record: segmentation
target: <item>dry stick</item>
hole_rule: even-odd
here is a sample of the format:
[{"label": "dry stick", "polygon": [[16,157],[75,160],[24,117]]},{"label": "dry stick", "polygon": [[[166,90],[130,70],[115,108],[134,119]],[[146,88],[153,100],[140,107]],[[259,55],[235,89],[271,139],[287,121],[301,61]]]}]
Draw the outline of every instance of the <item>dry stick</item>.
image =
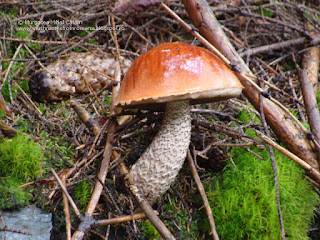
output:
[{"label": "dry stick", "polygon": [[[24,44],[24,42],[21,42],[18,47],[13,56],[12,61],[10,61],[9,65],[3,80],[2,84],[0,88],[1,89],[3,88],[5,83],[8,78],[11,71],[11,69],[13,65],[14,61],[13,61],[17,56],[21,49]],[[11,86],[10,81],[8,85],[9,87],[10,101],[13,102],[13,100]],[[25,39],[28,39],[34,32],[34,30],[27,35]],[[36,27],[37,29],[42,21],[39,21]],[[40,20],[42,20],[44,18],[42,17]]]},{"label": "dry stick", "polygon": [[[74,240],[78,240],[83,239],[84,235],[87,230],[92,219],[90,218],[93,214],[96,207],[100,198],[100,196],[102,192],[109,166],[111,154],[112,152],[114,136],[115,132],[116,122],[112,121],[109,125],[108,129],[108,133],[105,147],[103,157],[97,177],[92,195],[86,210],[85,217],[87,217],[87,222],[85,218],[80,224],[77,231],[73,234],[72,239]],[[100,132],[100,128],[96,125],[96,129],[98,133]],[[117,96],[113,95],[112,97],[113,99]],[[113,113],[113,109],[111,109],[111,113]]]},{"label": "dry stick", "polygon": [[140,207],[144,212],[148,218],[149,220],[159,233],[162,237],[164,239],[170,240],[174,240],[175,238],[174,237],[158,216],[154,213],[154,211],[151,206],[135,183],[134,180],[123,162],[119,163],[120,174],[125,176],[126,184],[128,188],[134,196],[138,202]]},{"label": "dry stick", "polygon": [[[63,192],[63,197],[64,211],[66,222],[66,230],[67,240],[71,240],[71,229],[70,212],[68,200],[65,194]],[[66,175],[67,171],[65,170],[64,170],[62,175],[61,180],[63,184],[64,187],[67,188],[66,179]]]},{"label": "dry stick", "polygon": [[118,224],[120,223],[129,221],[142,219],[146,217],[145,213],[136,213],[132,215],[123,216],[115,218],[106,219],[102,220],[97,220],[96,226],[97,225],[102,226],[114,224]]},{"label": "dry stick", "polygon": [[[316,144],[319,148],[320,138],[320,116],[316,98],[314,90],[313,83],[309,80],[308,75],[306,70],[298,69],[299,73],[299,78],[301,90],[303,95],[304,103],[304,104],[306,111],[311,130],[316,142]],[[319,156],[320,158],[320,153]]]},{"label": "dry stick", "polygon": [[8,125],[4,122],[0,120],[0,129],[1,131],[5,136],[12,137],[16,136],[17,134],[26,136],[35,141],[40,141],[41,138],[31,135],[29,135],[14,128]]},{"label": "dry stick", "polygon": [[[238,77],[244,87],[243,92],[248,99],[256,109],[259,109],[259,104],[260,94],[262,93],[253,81],[249,81],[249,76],[254,76],[248,67],[235,50],[222,29],[219,23],[211,11],[206,1],[202,0],[196,0],[192,1],[188,0],[183,0],[184,4],[191,19],[202,35],[229,59],[233,63],[237,64],[235,73]],[[308,139],[308,134],[306,130],[297,119],[293,117],[286,108],[277,101],[271,98],[265,100],[263,103],[263,107],[267,122],[272,129],[274,133],[278,136],[282,143],[294,153],[316,169],[319,168],[313,144]],[[265,96],[269,98],[270,96],[266,94]]]},{"label": "dry stick", "polygon": [[13,80],[14,85],[19,89],[22,94],[31,104],[36,110],[41,116],[43,113],[41,111],[30,98],[20,86],[20,85],[16,83],[17,82]]},{"label": "dry stick", "polygon": [[[311,81],[314,87],[314,91],[316,92],[318,83],[320,59],[320,47],[318,46],[308,49],[305,53],[304,53],[302,61],[302,69],[306,70],[307,71],[309,80]],[[312,35],[314,34],[312,33],[311,33]]]},{"label": "dry stick", "polygon": [[108,168],[112,151],[113,144],[112,143],[114,138],[115,128],[116,125],[115,122],[112,122],[108,130],[108,135],[104,153],[99,172],[97,176],[97,178],[94,190],[86,211],[89,215],[92,215],[98,203],[101,193],[103,189],[103,185],[105,181],[108,170]]},{"label": "dry stick", "polygon": [[[299,72],[299,79],[300,83],[306,111],[311,130],[316,142],[317,142],[319,146],[320,140],[320,116],[315,94],[317,87],[319,73],[320,51],[320,47],[314,47],[305,52],[302,61],[302,69],[298,68]],[[307,28],[311,28],[310,24],[307,24]],[[313,36],[314,34],[312,31],[311,33]],[[320,158],[320,153],[318,157]]]},{"label": "dry stick", "polygon": [[257,136],[263,140],[263,141],[272,146],[291,159],[301,166],[304,170],[305,169],[308,174],[309,175],[313,177],[313,179],[317,181],[317,183],[320,183],[320,172],[315,169],[310,165],[300,158],[286,149],[282,147],[270,138],[264,135],[257,131],[256,132]]},{"label": "dry stick", "polygon": [[80,217],[81,214],[79,210],[71,197],[63,183],[57,174],[54,169],[51,168],[51,171],[59,184],[63,192],[66,196],[74,211],[76,215],[76,216]]},{"label": "dry stick", "polygon": [[240,57],[250,56],[265,52],[280,49],[290,47],[295,45],[299,45],[305,43],[307,43],[309,40],[305,37],[301,37],[301,38],[289,40],[277,43],[275,43],[268,45],[261,46],[254,48],[252,48],[240,53],[239,54]]},{"label": "dry stick", "polygon": [[[110,126],[109,127],[106,145],[104,153],[102,162],[100,168],[99,174],[98,174],[94,190],[86,211],[91,217],[96,207],[103,189],[103,185],[105,181],[107,173],[108,173],[108,169],[112,152],[113,145],[112,144],[114,137],[115,132],[116,122],[111,122]],[[117,95],[112,95],[113,102],[116,96]],[[119,76],[116,76],[116,79],[120,81]],[[111,113],[113,113],[113,105],[111,108]],[[116,75],[118,71],[115,71]]]},{"label": "dry stick", "polygon": [[[285,238],[285,233],[283,219],[281,207],[280,191],[279,186],[279,182],[277,170],[274,153],[273,149],[271,145],[268,145],[268,148],[274,176],[274,183],[276,187],[276,198],[278,209],[278,213],[280,222],[281,234],[281,239],[284,240]],[[270,137],[270,135],[267,124],[265,118],[263,107],[263,103],[264,99],[262,95],[260,97],[260,101],[259,105],[260,109],[260,115],[264,130],[265,133],[267,137]]]},{"label": "dry stick", "polygon": [[103,114],[105,114],[106,113],[105,108],[103,104],[99,98],[98,97],[96,92],[88,81],[86,77],[80,72],[79,73],[84,81],[91,94],[93,95],[95,100],[97,101],[100,106],[100,107],[102,110]]},{"label": "dry stick", "polygon": [[80,119],[86,126],[94,135],[98,135],[101,130],[99,126],[96,124],[94,124],[94,121],[88,112],[75,101],[76,100],[71,99],[69,102],[72,107],[79,117]]},{"label": "dry stick", "polygon": [[90,221],[93,220],[89,217],[92,216],[100,198],[103,189],[103,185],[105,181],[108,170],[111,155],[113,146],[112,144],[114,137],[116,123],[114,121],[109,125],[107,139],[105,147],[102,161],[100,167],[99,173],[97,174],[97,178],[95,182],[95,186],[90,200],[86,210],[85,217],[87,217],[87,219],[83,219],[83,220],[80,224],[76,232],[73,234],[72,239],[74,240],[78,240],[83,239],[84,235],[87,230],[87,229],[94,223]]},{"label": "dry stick", "polygon": [[[14,61],[10,61],[10,63],[3,79],[2,85],[1,85],[0,89],[2,89],[3,88],[6,81],[9,77],[9,75],[11,71],[12,66]],[[14,59],[16,58],[21,49],[23,45],[22,43],[21,43],[16,50],[14,55],[13,58]],[[10,81],[8,85],[9,87],[9,91],[11,104],[13,101],[11,86]]]},{"label": "dry stick", "polygon": [[[88,112],[79,105],[76,101],[72,100],[70,100],[71,105],[79,116],[82,122],[84,122],[88,128],[95,132],[95,135],[100,135],[101,130],[99,126],[91,119],[91,117]],[[135,214],[132,216],[123,216],[116,218],[108,219],[104,220],[90,221],[90,225],[86,224],[88,225],[86,229],[87,229],[92,226],[96,225],[103,226],[103,225],[116,224],[127,221],[130,221],[134,219],[140,219],[145,217],[145,213],[137,213],[139,214]],[[87,160],[88,159],[84,159],[75,167],[69,170],[66,175],[68,178],[73,171],[78,167],[79,167],[84,164]],[[84,236],[85,228],[82,232],[78,232],[74,235],[74,239],[75,238],[81,239]]]},{"label": "dry stick", "polygon": [[199,191],[203,202],[205,207],[209,222],[211,230],[210,235],[211,233],[214,239],[215,240],[219,240],[219,237],[216,228],[213,215],[210,206],[209,202],[206,195],[205,190],[202,184],[199,176],[194,163],[193,159],[191,155],[190,150],[188,150],[187,157],[188,163],[191,170],[193,176],[195,180]]},{"label": "dry stick", "polygon": [[114,15],[112,11],[111,12],[111,21],[113,29],[112,31],[116,49],[116,53],[118,54],[116,54],[120,67],[122,77],[123,75],[124,77],[124,72],[122,64],[120,57],[120,54],[118,41],[117,37],[116,28],[114,17]]}]

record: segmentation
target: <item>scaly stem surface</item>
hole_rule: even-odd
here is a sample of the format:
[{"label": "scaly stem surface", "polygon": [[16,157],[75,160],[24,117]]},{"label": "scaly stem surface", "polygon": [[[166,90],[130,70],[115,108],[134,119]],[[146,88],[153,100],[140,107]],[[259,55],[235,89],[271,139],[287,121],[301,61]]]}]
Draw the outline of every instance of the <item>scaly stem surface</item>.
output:
[{"label": "scaly stem surface", "polygon": [[167,103],[164,117],[162,125],[159,131],[152,142],[138,160],[132,167],[130,173],[138,186],[146,198],[152,203],[167,191],[177,175],[184,162],[190,142],[191,134],[191,121],[189,100],[185,101],[172,102]]}]

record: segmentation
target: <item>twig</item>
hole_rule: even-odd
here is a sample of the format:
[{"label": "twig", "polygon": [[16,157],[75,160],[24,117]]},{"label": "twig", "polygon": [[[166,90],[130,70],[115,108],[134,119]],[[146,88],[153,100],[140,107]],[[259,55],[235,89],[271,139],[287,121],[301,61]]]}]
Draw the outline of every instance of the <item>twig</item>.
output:
[{"label": "twig", "polygon": [[[313,47],[304,53],[302,61],[302,69],[300,69],[298,65],[296,66],[298,70],[301,89],[308,120],[312,134],[313,134],[315,143],[317,147],[318,153],[318,160],[320,163],[320,145],[319,147],[320,139],[320,116],[317,102],[316,97],[316,93],[319,73],[320,51],[320,47]],[[306,24],[306,27],[312,30],[312,26],[310,24]],[[311,35],[315,35],[315,33],[311,31]]]},{"label": "twig", "polygon": [[[8,83],[9,89],[10,98],[11,104],[13,101],[11,86],[10,80],[8,78],[10,73],[13,65],[14,61],[10,61],[9,65],[3,80],[2,84],[0,88],[1,89],[3,88],[6,81],[8,79]],[[22,47],[23,45],[24,47],[24,42],[21,42],[15,52],[13,57],[11,58],[14,60],[16,58]],[[26,37],[25,39],[28,39],[33,34],[35,30],[32,30]],[[37,29],[39,26],[41,21],[40,21],[39,21],[36,27]],[[41,20],[44,18],[42,16]]]},{"label": "twig", "polygon": [[91,94],[93,95],[95,100],[97,101],[99,105],[102,110],[103,114],[105,114],[106,113],[105,108],[103,104],[100,99],[101,98],[98,98],[96,91],[95,91],[85,76],[80,71],[79,73],[84,81]]},{"label": "twig", "polygon": [[112,11],[111,14],[111,21],[113,29],[112,31],[113,35],[113,39],[115,44],[116,50],[116,54],[118,62],[120,67],[122,77],[123,75],[124,77],[124,72],[122,63],[120,58],[120,54],[118,40],[116,30],[115,31],[116,27],[114,17],[114,15]]},{"label": "twig", "polygon": [[272,146],[291,159],[301,166],[302,168],[306,170],[307,174],[311,176],[319,183],[320,183],[320,172],[315,169],[310,165],[300,158],[286,149],[282,147],[270,138],[257,131],[256,132],[257,136],[263,140],[263,141]]},{"label": "twig", "polygon": [[76,100],[71,99],[69,102],[72,107],[74,110],[78,115],[81,121],[86,125],[89,130],[91,130],[94,135],[98,135],[101,130],[100,128],[94,121],[91,117],[91,116],[84,108],[79,105]]},{"label": "twig", "polygon": [[101,193],[103,189],[103,185],[105,181],[108,170],[110,159],[110,158],[112,151],[113,144],[112,144],[114,136],[116,123],[112,122],[109,127],[108,131],[108,135],[106,144],[103,156],[103,159],[101,163],[99,173],[97,174],[97,178],[93,192],[92,196],[88,205],[86,211],[89,215],[93,214],[96,207],[100,198]]},{"label": "twig", "polygon": [[17,135],[18,134],[26,136],[35,141],[40,141],[41,139],[41,138],[31,135],[29,135],[12,127],[8,125],[4,122],[0,120],[0,129],[5,136],[13,137]]},{"label": "twig", "polygon": [[[86,216],[92,216],[100,198],[108,171],[109,167],[110,160],[112,152],[114,137],[117,122],[113,121],[108,125],[108,133],[102,161],[100,167],[99,174],[98,172],[97,177],[92,195],[86,210]],[[84,233],[89,228],[83,228],[80,226],[85,224],[84,220],[79,226],[77,231],[73,235],[72,239],[83,239]],[[120,80],[121,75],[115,70],[115,79]],[[100,133],[101,130],[99,126],[95,125],[96,130],[96,134]],[[112,96],[112,102],[114,102],[117,95],[116,91]],[[114,112],[114,107],[112,104],[111,109],[111,114],[115,113]],[[113,89],[116,87],[114,85]]]},{"label": "twig", "polygon": [[286,41],[283,41],[278,43],[274,43],[269,45],[261,46],[254,48],[249,49],[243,52],[240,52],[239,55],[241,57],[250,56],[265,52],[269,51],[276,50],[284,48],[287,48],[294,45],[300,45],[308,42],[308,39],[305,37],[301,37],[303,38],[294,39]]},{"label": "twig", "polygon": [[114,136],[116,123],[112,122],[109,126],[107,139],[104,151],[103,158],[101,163],[99,172],[98,172],[96,181],[95,182],[95,186],[90,200],[86,210],[85,216],[82,220],[81,224],[79,226],[77,231],[73,234],[72,239],[74,240],[78,240],[83,239],[83,237],[85,233],[94,222],[92,222],[92,220],[91,216],[92,216],[100,198],[100,197],[106,177],[108,170],[110,159],[111,154],[113,145],[112,144]]},{"label": "twig", "polygon": [[20,85],[16,83],[17,82],[13,80],[14,85],[20,90],[22,94],[31,104],[36,110],[41,116],[43,113],[41,111],[30,98],[20,86]]},{"label": "twig", "polygon": [[66,196],[74,211],[76,215],[76,216],[80,217],[81,215],[81,214],[78,208],[71,197],[64,185],[63,183],[53,168],[51,168],[51,171],[59,184],[63,192]]},{"label": "twig", "polygon": [[316,145],[318,148],[318,157],[320,160],[320,150],[319,146],[320,140],[320,116],[316,98],[312,82],[310,81],[309,80],[308,75],[306,70],[301,70],[303,69],[298,68],[300,84],[302,93],[303,94],[304,104],[306,111],[311,130],[312,133],[314,137],[314,141],[316,141]]},{"label": "twig", "polygon": [[[314,89],[315,93],[316,92],[318,83],[319,72],[320,58],[320,46],[316,46],[309,49],[304,53],[301,65],[302,65],[302,69],[306,70],[307,71],[309,80],[312,82]],[[308,23],[307,22],[306,27],[312,29],[311,36],[315,36],[319,37],[320,36],[319,32],[318,35],[314,30],[312,25]]]},{"label": "twig", "polygon": [[122,161],[119,165],[120,169],[120,174],[125,176],[126,183],[128,188],[134,196],[139,204],[139,205],[144,212],[148,218],[149,220],[159,233],[162,237],[164,239],[172,240],[176,239],[174,237],[158,216],[154,213],[154,211],[151,206],[146,199],[142,194],[142,193],[137,186],[134,181],[128,170],[123,162]]},{"label": "twig", "polygon": [[136,213],[132,215],[131,215],[116,217],[117,218],[112,218],[101,220],[97,220],[96,225],[102,226],[114,224],[118,224],[120,223],[129,221],[142,219],[146,217],[145,213]]},{"label": "twig", "polygon": [[[271,145],[268,145],[268,147],[270,158],[271,163],[274,176],[274,183],[276,187],[276,199],[278,208],[278,212],[280,224],[281,232],[281,239],[284,240],[285,238],[285,232],[284,228],[283,217],[281,207],[280,191],[279,186],[279,181],[277,169],[275,159],[274,153],[273,149]],[[264,113],[263,106],[264,97],[260,96],[260,104],[259,102],[260,109],[261,123],[262,121],[264,131],[267,137],[270,137],[270,135],[268,127],[266,122]]]},{"label": "twig", "polygon": [[[71,227],[70,214],[69,205],[67,197],[65,193],[63,193],[64,212],[65,216],[66,226],[66,230],[67,240],[71,240]],[[67,172],[65,169],[62,174],[61,180],[65,188],[67,188],[66,180],[66,176]]]},{"label": "twig", "polygon": [[190,150],[188,150],[187,154],[187,158],[189,166],[191,170],[193,176],[195,180],[200,194],[204,204],[208,218],[211,231],[210,234],[211,235],[213,236],[214,240],[219,240],[219,237],[216,228],[215,224],[214,219],[210,205],[206,195],[205,190],[202,184],[199,176],[196,169],[193,159],[191,155]]}]

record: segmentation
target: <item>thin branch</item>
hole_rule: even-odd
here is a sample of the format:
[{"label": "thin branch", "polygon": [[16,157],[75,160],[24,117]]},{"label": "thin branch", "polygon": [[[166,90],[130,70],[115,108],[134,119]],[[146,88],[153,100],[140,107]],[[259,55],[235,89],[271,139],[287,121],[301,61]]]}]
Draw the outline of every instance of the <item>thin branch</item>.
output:
[{"label": "thin branch", "polygon": [[[271,145],[268,145],[268,147],[270,158],[271,163],[274,176],[274,183],[276,187],[276,200],[277,202],[279,219],[281,231],[281,239],[284,240],[285,238],[285,234],[283,218],[281,207],[280,190],[279,185],[279,181],[276,163],[273,149]],[[259,105],[260,109],[261,123],[262,121],[264,131],[267,137],[270,137],[270,135],[268,127],[266,122],[264,113],[263,106],[264,97],[262,96],[260,96],[260,101]]]},{"label": "thin branch", "polygon": [[210,205],[206,195],[205,190],[201,182],[200,178],[198,174],[195,166],[194,161],[191,155],[190,150],[188,150],[187,154],[187,158],[189,166],[191,170],[193,176],[196,182],[199,192],[204,204],[208,218],[210,227],[211,230],[210,235],[212,235],[214,240],[219,240],[219,236],[217,232],[215,224],[214,219]]},{"label": "thin branch", "polygon": [[[66,225],[66,230],[67,240],[71,240],[71,228],[70,211],[69,206],[68,199],[65,193],[63,193],[63,198],[64,210]],[[65,188],[67,188],[66,180],[66,176],[67,172],[65,169],[62,174],[62,176],[61,180]]]},{"label": "thin branch", "polygon": [[291,159],[301,166],[302,168],[306,170],[307,174],[311,176],[319,183],[320,183],[320,172],[315,169],[310,165],[300,158],[286,149],[282,147],[270,138],[257,131],[256,132],[257,136],[263,140],[263,141],[272,146]]},{"label": "thin branch", "polygon": [[168,229],[161,220],[154,212],[154,211],[149,203],[145,197],[143,196],[141,191],[135,183],[134,180],[123,162],[121,162],[119,166],[120,168],[120,174],[125,176],[125,178],[126,184],[128,188],[134,196],[139,204],[139,205],[144,212],[148,218],[149,220],[159,233],[162,237],[164,239],[173,240],[175,239],[171,232]]},{"label": "thin branch", "polygon": [[243,52],[240,52],[239,55],[241,57],[256,55],[262,53],[274,50],[282,49],[283,48],[287,48],[296,45],[300,45],[308,42],[309,40],[305,37],[301,37],[303,38],[294,39],[286,41],[283,41],[278,43],[274,43],[269,45],[261,46],[254,48],[248,49]]},{"label": "thin branch", "polygon": [[136,213],[132,215],[120,216],[121,217],[112,218],[101,220],[97,220],[96,225],[102,226],[114,224],[118,224],[123,222],[127,222],[129,221],[142,219],[146,217],[145,213]]},{"label": "thin branch", "polygon": [[63,192],[66,196],[74,211],[76,215],[76,216],[80,217],[81,215],[81,214],[78,208],[74,202],[72,198],[65,187],[63,183],[57,174],[54,169],[51,168],[51,171],[54,176],[59,184]]}]

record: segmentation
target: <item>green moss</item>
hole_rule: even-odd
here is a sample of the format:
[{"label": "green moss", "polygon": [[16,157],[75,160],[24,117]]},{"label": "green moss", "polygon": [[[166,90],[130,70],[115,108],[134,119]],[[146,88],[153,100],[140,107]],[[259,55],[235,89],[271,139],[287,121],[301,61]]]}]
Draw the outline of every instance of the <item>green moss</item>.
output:
[{"label": "green moss", "polygon": [[151,223],[149,220],[147,220],[141,223],[140,222],[140,226],[142,234],[141,239],[147,239],[160,240],[161,238],[161,236],[155,228]]},{"label": "green moss", "polygon": [[7,177],[9,178],[0,179],[0,209],[4,210],[9,209],[20,207],[27,205],[29,200],[31,199],[31,195],[26,192],[23,188],[17,188],[22,185],[22,182],[14,178]]},{"label": "green moss", "polygon": [[[271,164],[267,150],[256,150],[265,160],[261,160],[240,148],[235,148],[232,152],[232,156],[236,164],[236,168],[229,162],[221,175],[214,179],[205,186],[208,192],[208,197],[213,209],[214,215],[219,236],[223,239],[280,239],[280,227],[277,208],[276,195]],[[312,189],[308,182],[302,177],[303,171],[296,163],[279,153],[275,151],[275,155],[280,185],[281,204],[285,230],[288,236],[286,239],[308,239],[307,234],[307,230],[314,216],[313,210],[319,202],[318,196]],[[205,231],[209,231],[208,224]]]},{"label": "green moss", "polygon": [[91,186],[87,181],[83,181],[75,185],[75,188],[73,192],[72,191],[72,196],[79,209],[84,212],[87,206],[91,196]]},{"label": "green moss", "polygon": [[[238,119],[238,120],[242,121],[246,123],[249,123],[253,121],[257,123],[261,123],[260,119],[253,113],[248,111],[249,110],[242,110],[239,112]],[[251,104],[250,108],[254,109],[254,108]]]},{"label": "green moss", "polygon": [[6,209],[17,208],[28,204],[28,202],[31,198],[31,194],[27,192],[25,188],[17,188],[27,182],[35,179],[39,177],[43,152],[42,148],[36,143],[32,141],[27,137],[23,135],[18,135],[11,139],[2,139],[0,143],[0,176],[3,177],[0,181],[0,209]]},{"label": "green moss", "polygon": [[320,109],[320,91],[319,88],[316,92],[316,98],[318,106],[318,109]]},{"label": "green moss", "polygon": [[0,176],[6,177],[9,176],[18,179],[23,182],[24,182],[36,179],[40,175],[41,162],[43,154],[43,150],[39,145],[32,141],[27,137],[23,135],[18,135],[11,139],[2,139],[0,146],[0,159],[1,157],[0,166]]},{"label": "green moss", "polygon": [[73,165],[72,159],[74,159],[74,144],[71,142],[60,136],[55,137],[51,137],[44,131],[40,133],[40,136],[47,140],[45,140],[45,145],[46,151],[44,156],[45,162],[49,162],[59,169],[64,168],[68,168]]}]

